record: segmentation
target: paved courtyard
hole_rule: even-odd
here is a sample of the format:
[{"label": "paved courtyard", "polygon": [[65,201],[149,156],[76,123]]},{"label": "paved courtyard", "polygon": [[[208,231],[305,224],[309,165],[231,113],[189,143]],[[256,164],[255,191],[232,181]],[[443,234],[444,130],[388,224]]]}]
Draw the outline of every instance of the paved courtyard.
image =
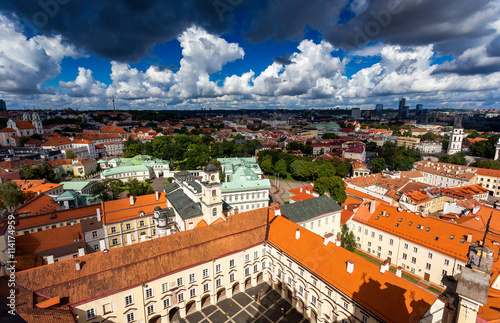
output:
[{"label": "paved courtyard", "polygon": [[[290,200],[288,191],[295,188],[304,186],[309,184],[311,183],[302,182],[298,181],[280,180],[279,183],[279,190],[280,191],[275,194],[276,189],[277,188],[273,187],[270,189],[270,194],[273,198],[273,202],[278,202],[282,205],[285,201],[289,201]],[[275,185],[275,181],[274,179],[270,179],[272,185]]]},{"label": "paved courtyard", "polygon": [[[215,323],[224,322],[247,323],[253,322],[266,323],[282,322],[299,323],[304,323],[309,322],[297,310],[292,308],[291,304],[287,300],[283,299],[279,293],[271,288],[267,283],[263,283],[255,287],[247,289],[246,291],[235,294],[232,298],[222,300],[215,305],[211,305],[204,308],[200,311],[190,314],[184,319],[178,321],[182,323]],[[282,308],[286,310],[286,316],[283,315]]]}]

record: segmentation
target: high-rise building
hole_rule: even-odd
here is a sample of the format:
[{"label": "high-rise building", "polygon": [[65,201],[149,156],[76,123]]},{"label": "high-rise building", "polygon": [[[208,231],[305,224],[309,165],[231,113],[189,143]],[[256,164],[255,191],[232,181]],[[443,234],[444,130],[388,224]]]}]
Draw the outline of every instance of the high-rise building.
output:
[{"label": "high-rise building", "polygon": [[417,117],[421,115],[422,114],[423,106],[422,104],[418,104],[416,105],[415,116]]},{"label": "high-rise building", "polygon": [[355,120],[357,120],[361,119],[361,112],[360,108],[352,108],[351,113],[351,117]]},{"label": "high-rise building", "polygon": [[402,118],[403,110],[405,106],[406,100],[407,99],[403,98],[399,101],[398,118]]},{"label": "high-rise building", "polygon": [[408,118],[409,114],[409,106],[404,106],[401,111],[401,118],[405,119]]},{"label": "high-rise building", "polygon": [[375,113],[377,117],[378,115],[380,118],[383,114],[383,104],[377,104],[375,109]]},{"label": "high-rise building", "polygon": [[4,111],[8,109],[6,109],[6,104],[4,100],[0,99],[0,111]]}]

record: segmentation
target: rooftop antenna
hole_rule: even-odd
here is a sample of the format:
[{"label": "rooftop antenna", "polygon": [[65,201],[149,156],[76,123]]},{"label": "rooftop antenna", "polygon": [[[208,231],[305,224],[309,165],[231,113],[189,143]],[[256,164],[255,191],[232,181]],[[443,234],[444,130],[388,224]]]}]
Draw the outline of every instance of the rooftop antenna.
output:
[{"label": "rooftop antenna", "polygon": [[[488,233],[491,219],[493,214],[493,211],[492,211],[488,220],[485,231],[482,241],[481,246],[484,247],[487,233]],[[482,251],[479,259],[478,268],[481,264],[483,254],[483,252]]]},{"label": "rooftop antenna", "polygon": [[113,110],[116,111],[115,103],[114,94],[112,100],[113,106]]}]

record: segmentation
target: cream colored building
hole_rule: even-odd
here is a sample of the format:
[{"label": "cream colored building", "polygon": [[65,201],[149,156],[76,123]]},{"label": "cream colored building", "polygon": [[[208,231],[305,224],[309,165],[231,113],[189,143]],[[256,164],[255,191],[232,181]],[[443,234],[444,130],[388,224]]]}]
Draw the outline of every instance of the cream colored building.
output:
[{"label": "cream colored building", "polygon": [[411,149],[413,149],[415,145],[419,143],[420,141],[420,139],[419,138],[407,137],[397,137],[396,144],[399,147],[405,147]]}]

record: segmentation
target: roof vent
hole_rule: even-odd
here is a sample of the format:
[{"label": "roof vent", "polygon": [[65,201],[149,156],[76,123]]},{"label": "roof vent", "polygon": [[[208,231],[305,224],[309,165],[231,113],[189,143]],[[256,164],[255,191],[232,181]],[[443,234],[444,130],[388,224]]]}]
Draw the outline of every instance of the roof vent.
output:
[{"label": "roof vent", "polygon": [[385,260],[381,263],[380,270],[381,273],[385,273],[388,269],[389,271],[389,264],[390,264],[388,259]]},{"label": "roof vent", "polygon": [[297,228],[296,231],[295,235],[295,239],[298,240],[300,237],[300,229]]},{"label": "roof vent", "polygon": [[75,267],[76,271],[80,271],[81,267],[81,265],[80,260],[76,260],[75,263]]}]

